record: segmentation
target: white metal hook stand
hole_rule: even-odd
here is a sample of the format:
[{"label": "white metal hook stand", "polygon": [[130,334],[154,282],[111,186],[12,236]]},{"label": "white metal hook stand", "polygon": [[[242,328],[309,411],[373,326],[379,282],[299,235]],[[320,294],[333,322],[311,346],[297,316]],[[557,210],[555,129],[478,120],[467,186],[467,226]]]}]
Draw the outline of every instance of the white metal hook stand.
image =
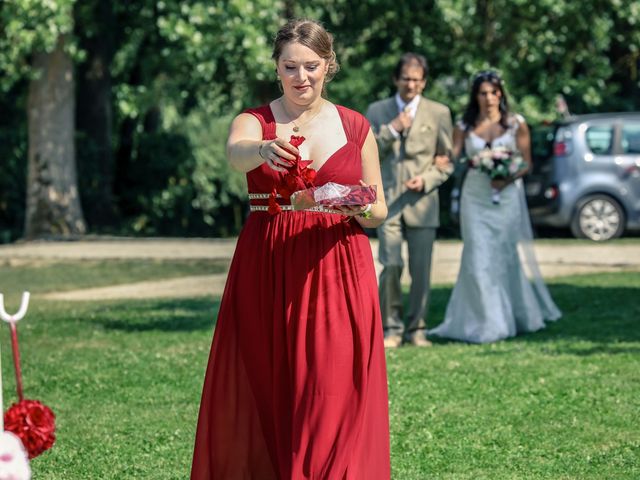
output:
[{"label": "white metal hook stand", "polygon": [[0,292],[0,318],[6,322],[14,323],[22,319],[25,315],[27,311],[30,297],[30,292],[26,291],[23,292],[20,306],[18,312],[12,315],[7,313],[5,308],[4,301],[4,295]]},{"label": "white metal hook stand", "polygon": [[[28,308],[30,292],[23,292],[20,306],[16,314],[7,314],[4,303],[4,295],[0,292],[0,318],[9,324],[12,338],[13,354],[14,363],[16,375],[16,383],[19,400],[23,400],[22,377],[21,375],[20,360],[17,337],[16,323],[25,316]],[[4,431],[4,413],[2,387],[1,362],[0,364],[0,432]]]}]

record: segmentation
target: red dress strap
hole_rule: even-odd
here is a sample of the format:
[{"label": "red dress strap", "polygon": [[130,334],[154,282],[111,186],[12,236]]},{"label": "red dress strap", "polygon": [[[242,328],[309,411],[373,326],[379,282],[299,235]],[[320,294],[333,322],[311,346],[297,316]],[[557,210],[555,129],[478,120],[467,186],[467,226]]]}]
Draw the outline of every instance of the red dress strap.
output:
[{"label": "red dress strap", "polygon": [[336,105],[343,120],[343,123],[348,141],[355,143],[361,149],[370,129],[370,123],[363,115],[355,111],[340,105]]},{"label": "red dress strap", "polygon": [[274,117],[270,107],[268,104],[253,108],[251,108],[244,111],[243,113],[248,113],[256,117],[260,123],[262,127],[263,135],[263,140],[271,140],[276,138],[276,125]]}]

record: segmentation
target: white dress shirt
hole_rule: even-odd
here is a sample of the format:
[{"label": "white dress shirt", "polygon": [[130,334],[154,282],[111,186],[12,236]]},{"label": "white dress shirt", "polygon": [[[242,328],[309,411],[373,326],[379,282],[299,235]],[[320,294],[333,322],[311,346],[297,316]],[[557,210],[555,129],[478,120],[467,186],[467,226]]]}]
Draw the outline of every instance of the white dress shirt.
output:
[{"label": "white dress shirt", "polygon": [[[410,102],[406,102],[402,99],[398,93],[396,93],[395,98],[396,103],[398,107],[398,112],[405,111],[413,120],[415,117],[420,100],[420,95],[416,95]],[[396,131],[389,122],[388,127],[395,138],[399,138],[401,135],[401,133]]]}]

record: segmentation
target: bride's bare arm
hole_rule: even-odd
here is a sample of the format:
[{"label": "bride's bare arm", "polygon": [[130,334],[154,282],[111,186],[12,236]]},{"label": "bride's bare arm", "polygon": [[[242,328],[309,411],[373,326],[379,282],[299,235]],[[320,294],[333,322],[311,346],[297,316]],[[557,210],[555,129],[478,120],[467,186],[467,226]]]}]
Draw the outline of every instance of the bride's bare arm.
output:
[{"label": "bride's bare arm", "polygon": [[531,140],[530,131],[525,121],[520,121],[516,135],[516,145],[526,164],[526,168],[519,171],[514,177],[514,179],[526,175],[530,170],[532,166],[531,147]]},{"label": "bride's bare arm", "polygon": [[454,162],[458,161],[462,153],[463,149],[465,136],[465,132],[456,126],[453,132],[453,149],[452,153]]}]

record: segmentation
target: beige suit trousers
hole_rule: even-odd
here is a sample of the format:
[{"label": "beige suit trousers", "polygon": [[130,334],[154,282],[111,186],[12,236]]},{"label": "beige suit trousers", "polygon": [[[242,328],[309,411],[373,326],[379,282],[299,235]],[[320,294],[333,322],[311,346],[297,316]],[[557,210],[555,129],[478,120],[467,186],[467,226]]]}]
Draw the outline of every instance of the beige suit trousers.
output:
[{"label": "beige suit trousers", "polygon": [[[420,331],[426,334],[426,326],[425,317],[430,289],[430,278],[432,250],[436,235],[436,229],[429,227],[407,227],[404,223],[400,214],[393,218],[388,220],[377,229],[379,241],[379,260],[383,267],[380,277],[380,287],[379,292],[383,325],[385,336],[399,335],[404,336],[408,339]],[[404,303],[402,294],[401,279],[404,263],[402,257],[402,243],[405,238],[408,245],[408,259],[411,282],[409,296],[407,321],[406,328],[403,319]]]}]

